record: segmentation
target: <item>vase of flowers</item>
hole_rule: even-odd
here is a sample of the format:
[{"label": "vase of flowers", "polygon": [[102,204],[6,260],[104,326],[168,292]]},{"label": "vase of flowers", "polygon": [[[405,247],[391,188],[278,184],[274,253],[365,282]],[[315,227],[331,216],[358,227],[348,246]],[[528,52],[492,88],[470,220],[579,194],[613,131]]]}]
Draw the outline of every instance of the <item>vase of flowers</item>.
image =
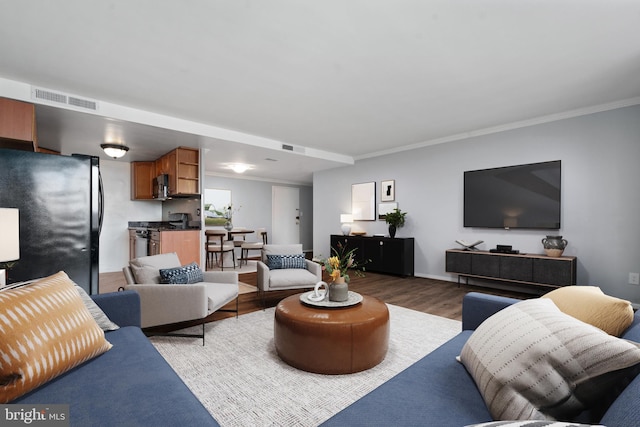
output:
[{"label": "vase of flowers", "polygon": [[354,255],[356,248],[348,251],[343,244],[338,243],[337,248],[332,248],[332,256],[323,261],[324,267],[326,271],[331,277],[331,282],[329,285],[329,300],[336,302],[343,302],[348,300],[348,284],[350,280],[348,270],[352,269],[356,275],[363,276],[362,270],[364,269],[355,259]]}]

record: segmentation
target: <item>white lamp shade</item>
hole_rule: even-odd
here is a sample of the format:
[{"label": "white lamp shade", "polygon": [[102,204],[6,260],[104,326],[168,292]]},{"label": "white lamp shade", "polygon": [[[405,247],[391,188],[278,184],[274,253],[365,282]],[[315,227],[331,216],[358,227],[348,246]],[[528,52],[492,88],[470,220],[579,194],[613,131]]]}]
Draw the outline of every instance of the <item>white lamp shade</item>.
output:
[{"label": "white lamp shade", "polygon": [[353,215],[351,214],[341,214],[340,217],[340,222],[343,223],[352,223],[353,221]]},{"label": "white lamp shade", "polygon": [[14,261],[20,258],[19,245],[19,210],[12,208],[0,208],[0,236],[2,236],[0,247],[0,262]]}]

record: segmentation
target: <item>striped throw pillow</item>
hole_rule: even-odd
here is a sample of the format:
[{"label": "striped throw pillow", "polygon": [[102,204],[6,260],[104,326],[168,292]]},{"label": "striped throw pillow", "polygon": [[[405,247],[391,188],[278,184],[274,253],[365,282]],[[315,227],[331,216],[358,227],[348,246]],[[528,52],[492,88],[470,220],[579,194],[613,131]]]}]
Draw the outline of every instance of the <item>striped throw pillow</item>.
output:
[{"label": "striped throw pillow", "polygon": [[0,292],[0,403],[7,403],[69,370],[109,350],[112,346],[105,338],[104,333],[83,303],[71,280],[63,271],[25,286]]},{"label": "striped throw pillow", "polygon": [[474,332],[464,346],[459,358],[473,378],[494,420],[558,420],[569,421],[585,410],[602,411],[606,409],[598,407],[602,401],[611,402],[622,390],[619,386],[629,381],[637,374],[640,367],[640,348],[632,343],[609,335],[597,328],[561,312],[550,299],[533,299],[517,303],[500,311],[483,322]]}]

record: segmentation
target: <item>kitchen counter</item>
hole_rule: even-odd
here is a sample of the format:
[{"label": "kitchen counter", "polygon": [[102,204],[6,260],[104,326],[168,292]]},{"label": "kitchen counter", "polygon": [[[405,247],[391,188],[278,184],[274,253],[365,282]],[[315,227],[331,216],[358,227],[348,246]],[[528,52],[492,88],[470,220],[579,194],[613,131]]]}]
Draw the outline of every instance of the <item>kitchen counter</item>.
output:
[{"label": "kitchen counter", "polygon": [[179,228],[170,224],[169,222],[163,221],[130,221],[128,224],[128,229],[131,230],[163,231],[173,231],[196,230],[201,230],[200,226],[190,226],[186,228]]},{"label": "kitchen counter", "polygon": [[200,237],[200,227],[180,228],[173,226],[167,222],[129,222],[129,253],[130,259],[163,253],[167,253],[176,252],[183,265],[193,262],[200,263],[201,252]]}]

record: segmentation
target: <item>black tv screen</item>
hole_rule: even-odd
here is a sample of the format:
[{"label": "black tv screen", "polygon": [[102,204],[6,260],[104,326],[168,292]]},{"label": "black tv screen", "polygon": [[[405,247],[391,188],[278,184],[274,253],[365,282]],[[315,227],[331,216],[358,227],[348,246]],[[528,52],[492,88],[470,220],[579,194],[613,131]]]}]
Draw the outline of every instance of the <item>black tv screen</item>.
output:
[{"label": "black tv screen", "polygon": [[509,229],[513,228],[530,229],[559,229],[561,210],[561,160],[464,172],[464,227],[497,228]]}]

